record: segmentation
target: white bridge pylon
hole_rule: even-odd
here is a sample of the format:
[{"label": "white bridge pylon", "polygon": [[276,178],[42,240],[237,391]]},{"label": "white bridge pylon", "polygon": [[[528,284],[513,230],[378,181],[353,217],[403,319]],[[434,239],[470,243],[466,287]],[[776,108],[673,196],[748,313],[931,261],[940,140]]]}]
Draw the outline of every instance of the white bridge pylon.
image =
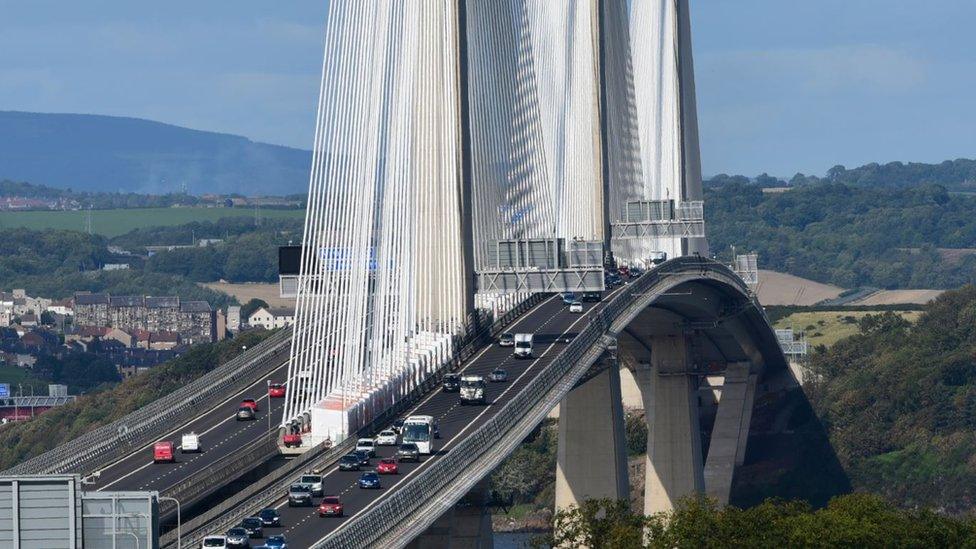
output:
[{"label": "white bridge pylon", "polygon": [[[562,251],[603,246],[627,262],[641,262],[652,249],[674,256],[704,250],[704,239],[643,229],[617,233],[610,228],[622,220],[629,202],[672,200],[676,205],[702,199],[690,53],[684,58],[681,26],[687,15],[687,0],[391,0],[387,1],[331,0],[328,7],[324,60],[303,244],[285,413],[286,424],[298,419],[313,427],[308,443],[342,439],[403,397],[448,360],[476,314],[475,303],[490,303],[497,313],[520,295],[474,297],[476,276],[504,242],[543,241]],[[593,272],[592,256],[569,251],[555,269],[589,257],[586,267]],[[596,252],[598,280],[602,262]]]},{"label": "white bridge pylon", "polygon": [[462,236],[458,59],[456,3],[448,1],[400,2],[364,2],[360,0],[333,0],[329,5],[323,73],[303,244],[305,248],[299,274],[295,333],[288,378],[290,384],[284,417],[290,420],[310,411],[314,405],[330,400],[324,411],[340,417],[333,439],[345,433],[351,403],[376,398],[386,401],[403,395],[434,366],[433,360],[423,360],[424,351],[448,351],[449,338],[465,325],[467,293]]}]

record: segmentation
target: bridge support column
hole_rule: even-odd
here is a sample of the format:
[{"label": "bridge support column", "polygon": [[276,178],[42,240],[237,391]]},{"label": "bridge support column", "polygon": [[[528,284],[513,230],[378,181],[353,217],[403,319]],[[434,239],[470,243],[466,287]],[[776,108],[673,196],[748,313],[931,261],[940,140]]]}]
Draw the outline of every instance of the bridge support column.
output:
[{"label": "bridge support column", "polygon": [[555,494],[555,505],[557,509],[564,509],[577,504],[588,498],[629,499],[629,488],[626,458],[624,420],[621,396],[619,368],[614,360],[610,365],[598,374],[570,392],[560,403]]},{"label": "bridge support column", "polygon": [[493,549],[493,534],[489,501],[489,481],[487,477],[480,482],[451,509],[439,518],[422,534],[406,546],[410,549]]},{"label": "bridge support column", "polygon": [[751,419],[752,401],[755,391],[756,376],[750,374],[751,364],[747,362],[728,363],[715,421],[711,435],[708,453],[704,468],[705,493],[723,506],[728,504],[734,474],[735,466],[742,463],[739,459],[740,453],[744,459],[745,444]]},{"label": "bridge support column", "polygon": [[648,514],[672,510],[680,498],[704,493],[704,485],[697,385],[697,377],[690,372],[692,365],[689,359],[689,340],[684,335],[651,336],[651,365],[641,364],[634,375],[642,394],[645,408],[645,415],[649,430],[645,479],[644,512]]}]

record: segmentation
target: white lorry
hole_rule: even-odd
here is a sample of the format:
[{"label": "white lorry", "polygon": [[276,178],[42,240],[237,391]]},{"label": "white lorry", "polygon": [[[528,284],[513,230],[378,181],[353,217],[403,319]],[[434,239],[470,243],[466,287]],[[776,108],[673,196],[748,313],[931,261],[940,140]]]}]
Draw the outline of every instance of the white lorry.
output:
[{"label": "white lorry", "polygon": [[409,417],[405,420],[402,431],[402,442],[416,444],[420,454],[432,454],[434,450],[434,439],[439,437],[439,431],[436,419],[431,416],[419,415]]},{"label": "white lorry", "polygon": [[199,437],[196,433],[190,431],[190,433],[182,435],[181,444],[181,453],[201,452]]},{"label": "white lorry", "polygon": [[533,358],[533,334],[528,334],[520,333],[515,335],[515,342],[513,354],[515,358]]},{"label": "white lorry", "polygon": [[479,375],[463,375],[461,379],[459,395],[460,399],[460,405],[475,404],[485,404],[485,391],[486,385],[484,376]]}]

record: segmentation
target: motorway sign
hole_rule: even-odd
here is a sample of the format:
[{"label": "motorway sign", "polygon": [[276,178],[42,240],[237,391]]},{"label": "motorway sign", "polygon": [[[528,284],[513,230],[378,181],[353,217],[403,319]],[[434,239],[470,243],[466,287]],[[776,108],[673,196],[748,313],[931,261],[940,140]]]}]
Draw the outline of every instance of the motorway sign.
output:
[{"label": "motorway sign", "polygon": [[10,395],[10,384],[6,383],[0,383],[0,398],[5,397],[9,397]]}]

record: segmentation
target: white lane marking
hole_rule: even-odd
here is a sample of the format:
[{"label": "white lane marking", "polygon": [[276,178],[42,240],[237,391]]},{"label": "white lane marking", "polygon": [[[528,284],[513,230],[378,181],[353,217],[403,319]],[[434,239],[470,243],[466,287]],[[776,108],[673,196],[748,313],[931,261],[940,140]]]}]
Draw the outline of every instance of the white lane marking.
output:
[{"label": "white lane marking", "polygon": [[[183,431],[189,425],[201,419],[205,416],[212,413],[229,402],[234,400],[249,392],[253,392],[253,388],[262,383],[258,382],[253,385],[233,395],[199,416],[185,423],[178,428],[159,438],[165,439],[172,436],[179,432]],[[153,460],[148,462],[113,481],[99,488],[97,491],[102,491],[132,475],[154,464]],[[236,411],[235,413],[214,425],[210,428],[200,433],[201,437],[227,422],[236,418]],[[101,469],[103,471],[114,466],[120,462],[152,447],[154,443],[150,443],[122,459],[105,468]],[[263,396],[255,400],[259,402],[266,399],[270,402],[267,392]],[[271,372],[269,375],[273,374],[282,369],[287,363],[286,362]],[[268,413],[272,413],[273,407],[269,404],[268,409]],[[182,445],[174,447],[181,450]],[[257,420],[248,423],[257,424]]]},{"label": "white lane marking", "polygon": [[[541,355],[530,364],[528,368],[497,397],[496,401],[501,398],[517,384],[519,380],[535,367],[536,364],[544,358],[555,345],[581,321],[588,317],[585,315],[581,315],[554,341],[546,349]],[[444,451],[455,442],[462,438],[461,435],[474,425],[486,413],[492,409],[492,406],[488,406],[455,435],[440,451]],[[428,460],[412,471],[403,476],[394,484],[387,488],[386,492],[392,492],[394,488],[406,480],[414,474],[425,469],[427,464],[435,462],[439,456],[434,456],[434,458]],[[368,510],[379,502],[382,498],[376,498],[369,503],[361,510],[350,516],[348,520],[352,520],[356,517]],[[319,539],[316,543],[320,543],[328,537],[331,532]]]},{"label": "white lane marking", "polygon": [[[525,313],[525,316],[517,319],[505,326],[507,328],[515,326],[527,321],[530,316],[544,305],[556,298],[558,293],[544,300]],[[495,347],[495,343],[493,341],[473,357],[468,360],[466,364],[458,373],[462,373],[472,366],[489,350]],[[420,402],[411,408],[407,414],[411,414],[426,403],[435,396],[441,392],[436,388],[426,397]],[[287,504],[287,495],[273,508],[280,509]],[[338,471],[338,466],[335,466],[327,472],[323,474],[323,477],[329,476]],[[562,311],[560,310],[550,317],[545,323],[550,321]]]}]

